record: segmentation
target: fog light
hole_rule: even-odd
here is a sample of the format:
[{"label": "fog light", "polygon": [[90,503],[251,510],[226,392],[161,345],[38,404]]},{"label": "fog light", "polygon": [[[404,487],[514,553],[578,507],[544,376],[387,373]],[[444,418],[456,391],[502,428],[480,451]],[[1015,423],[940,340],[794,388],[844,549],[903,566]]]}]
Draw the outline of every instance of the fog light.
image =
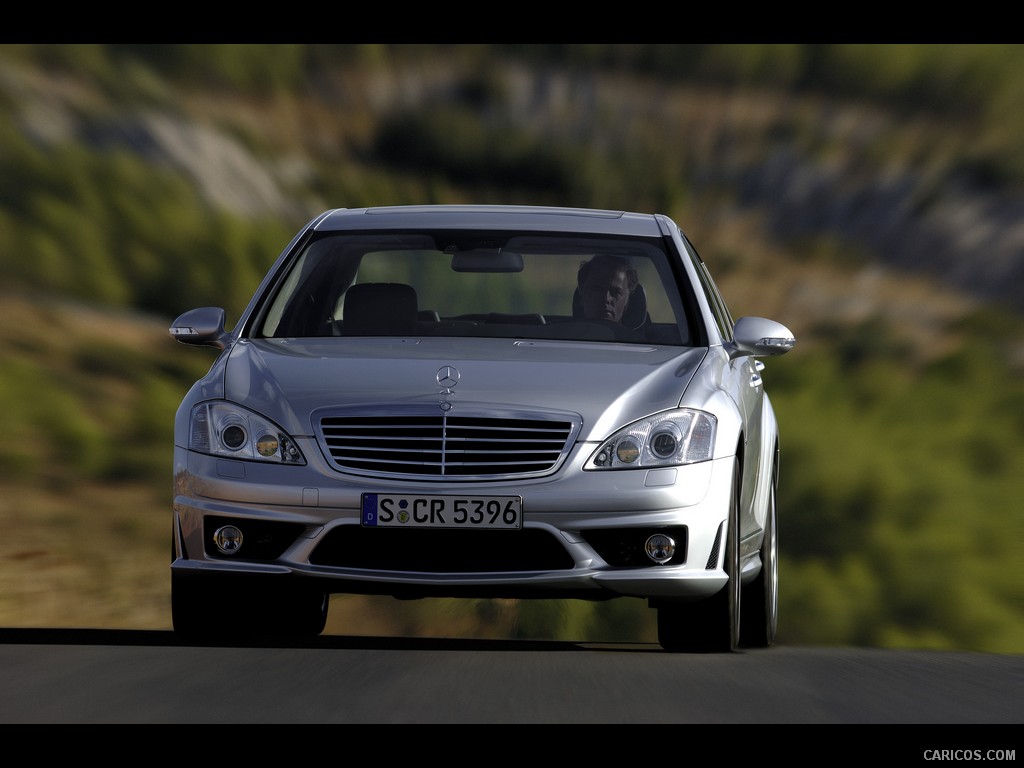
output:
[{"label": "fog light", "polygon": [[243,535],[240,529],[233,525],[228,525],[217,529],[213,536],[213,540],[218,549],[225,554],[234,554],[239,550],[243,542]]},{"label": "fog light", "polygon": [[676,551],[676,545],[674,540],[669,536],[662,534],[654,534],[647,539],[645,545],[645,550],[649,558],[653,561],[659,564],[663,564],[671,560]]}]

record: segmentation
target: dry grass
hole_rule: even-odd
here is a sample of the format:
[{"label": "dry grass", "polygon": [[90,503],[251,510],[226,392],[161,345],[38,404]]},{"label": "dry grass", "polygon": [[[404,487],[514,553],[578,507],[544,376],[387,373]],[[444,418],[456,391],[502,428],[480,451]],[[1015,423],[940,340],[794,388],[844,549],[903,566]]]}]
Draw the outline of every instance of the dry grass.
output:
[{"label": "dry grass", "polygon": [[769,317],[788,326],[798,338],[797,355],[814,346],[814,330],[820,323],[855,326],[877,318],[885,321],[906,345],[916,363],[928,362],[949,352],[959,340],[951,330],[957,322],[977,309],[977,302],[944,287],[924,275],[900,273],[877,264],[853,265],[794,258],[765,236],[757,216],[734,214],[724,226],[714,226],[701,234],[716,247],[702,254],[736,318],[746,315]]},{"label": "dry grass", "polygon": [[0,530],[7,532],[0,540],[0,627],[68,627],[158,629],[171,628],[169,566],[170,512],[161,509],[153,489],[142,487],[100,487],[81,484],[70,493],[54,493],[43,488],[6,487],[0,503]]}]

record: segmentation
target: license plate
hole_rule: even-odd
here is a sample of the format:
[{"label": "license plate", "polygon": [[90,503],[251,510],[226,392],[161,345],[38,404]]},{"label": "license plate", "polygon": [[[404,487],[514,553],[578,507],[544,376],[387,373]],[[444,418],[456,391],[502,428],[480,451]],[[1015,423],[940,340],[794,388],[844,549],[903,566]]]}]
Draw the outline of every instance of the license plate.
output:
[{"label": "license plate", "polygon": [[465,529],[522,529],[522,498],[517,496],[475,497],[449,496],[421,496],[371,493],[363,495],[361,523],[364,527],[448,528]]}]

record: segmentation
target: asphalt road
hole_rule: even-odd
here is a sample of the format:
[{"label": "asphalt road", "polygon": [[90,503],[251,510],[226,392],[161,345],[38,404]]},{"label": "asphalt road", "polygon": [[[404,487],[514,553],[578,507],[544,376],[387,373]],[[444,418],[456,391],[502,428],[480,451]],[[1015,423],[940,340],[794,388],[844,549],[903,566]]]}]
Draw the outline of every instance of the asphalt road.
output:
[{"label": "asphalt road", "polygon": [[[879,724],[1020,725],[1024,711],[1024,657],[967,653],[779,646],[727,654],[670,654],[651,644],[323,636],[297,644],[193,645],[179,640],[172,632],[64,629],[0,629],[0,723],[11,724],[639,724]],[[1016,749],[1017,729],[988,730],[986,749]],[[955,730],[940,730],[955,737],[944,748],[957,749]]]}]

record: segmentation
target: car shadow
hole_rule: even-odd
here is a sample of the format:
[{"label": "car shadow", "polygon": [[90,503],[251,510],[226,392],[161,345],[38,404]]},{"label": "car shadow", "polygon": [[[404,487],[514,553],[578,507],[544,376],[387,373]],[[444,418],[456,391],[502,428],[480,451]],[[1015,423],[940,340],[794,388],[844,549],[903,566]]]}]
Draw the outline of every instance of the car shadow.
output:
[{"label": "car shadow", "polygon": [[288,648],[367,650],[494,651],[542,652],[599,651],[604,652],[665,653],[657,643],[552,641],[548,640],[394,637],[338,635],[322,635],[312,638],[253,637],[241,639],[198,640],[181,636],[170,630],[136,630],[89,628],[0,628],[0,645],[92,645],[115,646]]}]

